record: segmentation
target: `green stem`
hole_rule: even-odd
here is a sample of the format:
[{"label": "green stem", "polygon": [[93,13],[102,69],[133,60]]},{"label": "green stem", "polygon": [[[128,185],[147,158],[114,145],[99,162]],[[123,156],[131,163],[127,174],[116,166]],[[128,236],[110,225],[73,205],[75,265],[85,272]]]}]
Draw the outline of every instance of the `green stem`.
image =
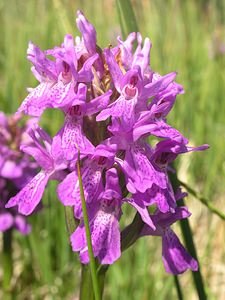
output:
[{"label": "green stem", "polygon": [[[192,237],[192,233],[190,225],[188,219],[184,219],[179,222],[180,224],[181,229],[182,233],[187,249],[192,256],[197,260],[197,254],[194,242]],[[192,272],[193,279],[195,287],[199,297],[199,299],[204,300],[208,299],[207,298],[204,285],[203,278],[201,273],[200,266],[199,267],[198,271]],[[174,191],[175,193],[180,186],[180,183],[177,177],[176,173],[170,173],[170,180]],[[178,205],[180,206],[184,206],[185,204],[183,199],[182,199],[178,201]]]},{"label": "green stem", "polygon": [[3,233],[3,262],[2,260],[3,268],[3,284],[2,284],[4,292],[5,299],[11,299],[10,294],[10,290],[11,286],[10,286],[13,273],[13,269],[12,252],[12,231],[11,229]]},{"label": "green stem", "polygon": [[121,235],[121,247],[122,251],[124,251],[128,248],[137,240],[142,229],[144,225],[144,224],[139,213],[137,212],[131,224],[126,227],[122,232]]},{"label": "green stem", "polygon": [[106,273],[109,267],[109,265],[100,265],[97,272],[98,272],[99,285],[100,289],[101,299],[103,296],[104,289],[105,277]]},{"label": "green stem", "polygon": [[221,219],[225,220],[225,214],[221,212],[215,207],[212,205],[210,201],[205,198],[201,195],[199,194],[185,183],[181,181],[178,179],[179,182],[181,186],[182,186],[191,194],[203,204],[213,213],[220,217]]},{"label": "green stem", "polygon": [[94,298],[92,282],[91,278],[90,269],[88,265],[81,264],[81,275],[80,292],[79,299],[82,300],[87,300],[85,299],[91,300],[95,299]]},{"label": "green stem", "polygon": [[184,299],[183,296],[181,287],[179,281],[178,276],[174,275],[174,279],[177,292],[177,295],[179,300],[183,300]]},{"label": "green stem", "polygon": [[100,294],[98,282],[97,272],[95,260],[93,252],[93,248],[92,246],[90,229],[88,217],[86,204],[83,186],[81,173],[80,168],[80,155],[78,150],[78,155],[77,168],[79,183],[80,193],[82,205],[83,218],[85,227],[86,237],[87,242],[90,265],[91,275],[93,286],[95,298],[95,300],[99,300],[101,299]]},{"label": "green stem", "polygon": [[[91,279],[90,270],[88,265],[81,264],[81,271],[80,288],[80,292],[79,299],[82,300],[82,299],[85,300],[85,299],[94,300],[93,288]],[[69,235],[71,235],[76,229],[78,225],[78,219],[77,221],[74,217],[74,211],[73,207],[69,206],[66,206],[65,209],[65,214],[67,230]]]}]

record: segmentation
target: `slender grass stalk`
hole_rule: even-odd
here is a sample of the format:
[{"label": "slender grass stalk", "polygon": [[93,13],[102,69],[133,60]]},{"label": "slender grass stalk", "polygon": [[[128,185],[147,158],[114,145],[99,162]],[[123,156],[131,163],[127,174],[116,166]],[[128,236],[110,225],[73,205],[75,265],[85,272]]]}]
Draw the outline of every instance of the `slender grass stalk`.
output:
[{"label": "slender grass stalk", "polygon": [[11,279],[13,274],[13,270],[12,251],[12,231],[11,229],[3,233],[3,251],[2,255],[3,275],[3,280],[2,285],[4,293],[4,299],[11,299],[10,293],[10,289]]},{"label": "slender grass stalk", "polygon": [[63,34],[68,33],[73,33],[74,29],[71,25],[68,18],[68,14],[62,1],[60,0],[53,0],[53,2],[56,12],[57,10],[57,15],[59,18],[59,24],[60,24],[59,28],[62,32]]},{"label": "slender grass stalk", "polygon": [[190,187],[190,186],[178,179],[179,182],[181,186],[182,186],[191,194],[204,205],[213,213],[215,214],[222,219],[225,220],[225,214],[221,212],[215,207],[213,206],[209,200],[205,198],[197,192]]},{"label": "slender grass stalk", "polygon": [[116,0],[117,12],[118,12],[119,20],[123,37],[124,38],[131,32],[137,32],[139,31],[133,8],[130,0]]},{"label": "slender grass stalk", "polygon": [[101,299],[98,281],[96,264],[93,252],[93,248],[92,246],[90,228],[88,218],[86,203],[85,199],[83,186],[81,173],[80,166],[80,154],[78,150],[78,153],[77,168],[79,183],[80,193],[82,205],[83,218],[84,222],[86,235],[90,264],[91,275],[93,287],[94,292],[95,300],[99,300]]},{"label": "slender grass stalk", "polygon": [[[192,233],[190,225],[188,219],[184,219],[179,222],[184,240],[187,249],[192,256],[197,260],[197,253],[195,245],[192,237]],[[201,272],[200,265],[198,271],[192,272],[193,279],[196,291],[198,295],[199,299],[204,300],[208,299],[206,294],[202,275]],[[170,179],[174,192],[179,188],[180,184],[180,183],[177,177],[176,173],[170,173]],[[184,206],[185,204],[183,199],[182,199],[178,201],[178,205],[180,206]]]},{"label": "slender grass stalk", "polygon": [[182,290],[180,285],[179,280],[177,275],[174,275],[174,280],[177,292],[177,295],[179,300],[183,300],[184,299],[183,296]]},{"label": "slender grass stalk", "polygon": [[[91,277],[90,270],[88,265],[81,264],[81,270],[80,289],[79,300],[85,299],[94,300],[93,287]],[[65,209],[65,214],[67,230],[69,235],[70,235],[74,232],[78,225],[78,219],[77,221],[74,217],[74,211],[73,207],[69,206],[67,206],[63,209]]]}]

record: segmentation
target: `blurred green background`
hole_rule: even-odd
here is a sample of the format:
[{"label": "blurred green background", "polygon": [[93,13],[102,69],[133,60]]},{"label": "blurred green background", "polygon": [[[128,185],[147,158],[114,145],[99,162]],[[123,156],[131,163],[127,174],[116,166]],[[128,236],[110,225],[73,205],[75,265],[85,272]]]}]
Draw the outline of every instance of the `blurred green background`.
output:
[{"label": "blurred green background", "polygon": [[[151,61],[152,69],[162,74],[177,70],[179,75],[177,81],[185,87],[185,94],[178,97],[173,111],[170,115],[168,121],[190,139],[190,143],[195,146],[205,143],[210,144],[210,149],[202,153],[188,154],[180,159],[178,165],[179,178],[186,182],[212,202],[215,206],[224,211],[225,147],[225,0],[188,0],[132,1],[138,25],[143,37],[149,36],[152,42]],[[15,112],[27,93],[25,88],[37,85],[30,71],[30,64],[26,59],[26,50],[29,39],[39,45],[41,49],[48,49],[61,44],[66,33],[78,34],[75,24],[75,11],[81,9],[96,28],[98,35],[98,44],[103,47],[116,43],[116,37],[121,34],[115,0],[102,1],[42,0],[0,0],[0,24],[1,28],[0,51],[0,109],[8,113]],[[53,182],[45,194],[44,201],[46,208],[37,215],[29,218],[33,228],[32,233],[25,238],[15,233],[13,258],[15,263],[12,284],[15,299],[78,299],[80,273],[77,255],[71,252],[66,230],[63,206],[58,202]],[[139,300],[156,299],[177,299],[173,276],[165,274],[161,260],[161,240],[154,237],[141,239],[130,249],[109,269],[106,280],[105,299],[135,299]],[[191,223],[209,299],[225,299],[225,224],[218,217],[211,214],[199,201],[188,196],[187,203],[192,212]],[[46,112],[41,123],[50,131],[55,132],[62,122],[61,113]],[[188,272],[179,277],[184,291],[184,299],[198,299],[192,285],[191,273]],[[179,233],[178,225],[174,230]],[[130,219],[123,222],[129,223]]]}]

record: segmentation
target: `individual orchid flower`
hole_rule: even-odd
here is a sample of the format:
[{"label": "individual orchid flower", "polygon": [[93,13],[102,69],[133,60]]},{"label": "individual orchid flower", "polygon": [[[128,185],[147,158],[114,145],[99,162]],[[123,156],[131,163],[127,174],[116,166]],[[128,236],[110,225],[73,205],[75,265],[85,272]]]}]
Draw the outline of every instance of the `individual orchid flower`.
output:
[{"label": "individual orchid flower", "polygon": [[[97,121],[106,120],[109,116],[114,117],[120,118],[122,124],[121,129],[123,131],[129,131],[133,126],[136,120],[135,115],[138,116],[138,112],[146,107],[147,103],[147,99],[154,96],[163,90],[175,79],[176,73],[171,73],[161,78],[156,82],[152,82],[144,83],[143,79],[143,75],[141,73],[141,68],[138,64],[134,65],[124,76],[114,57],[110,49],[105,49],[104,53],[113,81],[114,86],[121,96],[117,100],[111,104],[97,116]],[[138,109],[135,111],[136,105]]]},{"label": "individual orchid flower", "polygon": [[0,212],[0,231],[3,232],[4,232],[10,229],[10,228],[14,228],[18,230],[21,234],[26,235],[30,233],[31,229],[31,225],[29,224],[24,216],[18,214],[14,216],[13,214],[5,210],[5,212]]},{"label": "individual orchid flower", "polygon": [[94,147],[87,137],[85,135],[83,131],[83,118],[86,116],[90,116],[97,113],[97,112],[106,107],[110,100],[111,92],[110,90],[104,94],[94,99],[87,103],[87,87],[83,84],[79,84],[78,89],[76,96],[72,101],[70,105],[64,108],[65,114],[65,122],[63,128],[61,129],[62,133],[62,148],[64,153],[67,160],[70,160],[77,157],[78,149],[80,152],[82,158],[89,153],[93,153]]},{"label": "individual orchid flower", "polygon": [[[94,256],[98,258],[101,264],[112,264],[121,256],[119,220],[121,215],[122,195],[120,188],[116,168],[111,168],[106,173],[106,184],[105,188],[99,196],[97,201],[88,206],[89,220],[90,225]],[[70,237],[73,251],[79,251],[81,262],[85,264],[89,262],[88,252],[84,225],[82,221],[76,230]]]},{"label": "individual orchid flower", "polygon": [[[28,50],[28,57],[34,65],[33,71],[40,83],[35,89],[29,89],[30,93],[25,99],[18,110],[18,112],[23,112],[32,116],[40,117],[43,112],[46,108],[59,108],[63,107],[74,98],[74,91],[76,88],[78,82],[89,82],[94,78],[91,69],[93,64],[98,57],[97,53],[86,60],[80,70],[77,70],[78,66],[73,38],[71,35],[66,35],[64,41],[63,47],[58,48],[44,53],[35,45],[30,42]],[[52,61],[46,58],[46,54],[53,56],[56,60]]]},{"label": "individual orchid flower", "polygon": [[151,218],[156,227],[156,230],[152,230],[152,228],[145,224],[140,235],[141,236],[151,235],[156,236],[162,236],[162,254],[164,266],[167,272],[175,275],[180,274],[184,272],[188,269],[195,271],[198,269],[198,265],[197,261],[193,258],[189,254],[182,245],[179,240],[175,233],[174,233],[170,227],[173,223],[179,220],[185,219],[191,215],[186,207],[177,207],[174,213],[167,213],[165,214],[158,211],[153,215],[152,214]]},{"label": "individual orchid flower", "polygon": [[61,151],[59,151],[61,143],[61,139],[60,135],[56,135],[52,140],[48,134],[44,130],[37,126],[36,126],[35,130],[30,129],[29,134],[33,141],[33,145],[24,145],[20,148],[26,153],[34,157],[37,162],[42,168],[40,172],[28,182],[20,192],[9,200],[5,207],[10,208],[18,205],[18,212],[22,214],[27,215],[31,214],[40,202],[44,192],[45,187],[50,179],[61,179],[66,175],[61,171],[67,168],[67,165],[64,159]]},{"label": "individual orchid flower", "polygon": [[[114,161],[115,150],[113,148],[103,144],[98,146],[97,146],[93,154],[88,156],[83,165],[81,169],[81,175],[83,179],[84,194],[87,203],[94,203],[98,198],[101,192],[103,191],[102,174],[104,168],[112,166]],[[59,184],[57,190],[58,196],[61,202],[66,206],[74,206],[75,217],[79,220],[82,216],[82,211],[80,195],[80,191],[77,170],[75,169],[74,171],[67,175],[65,179]]]}]

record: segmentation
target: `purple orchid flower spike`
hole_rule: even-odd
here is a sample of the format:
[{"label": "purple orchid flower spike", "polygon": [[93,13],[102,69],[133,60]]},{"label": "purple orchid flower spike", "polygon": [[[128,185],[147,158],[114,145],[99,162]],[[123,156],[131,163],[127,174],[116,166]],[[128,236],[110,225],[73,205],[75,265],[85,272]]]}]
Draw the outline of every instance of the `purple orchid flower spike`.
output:
[{"label": "purple orchid flower spike", "polygon": [[8,116],[1,112],[0,113],[0,231],[4,232],[11,229],[17,229],[21,234],[25,235],[29,233],[31,229],[31,225],[28,223],[26,218],[18,213],[17,208],[7,209],[6,210],[5,205],[10,198],[12,196],[26,185],[37,173],[37,163],[31,162],[29,157],[26,153],[22,153],[19,148],[21,143],[26,141],[27,145],[31,145],[32,139],[26,135],[26,131],[31,127],[35,120],[31,119],[23,125],[20,123],[22,115],[18,114]]},{"label": "purple orchid flower spike", "polygon": [[[209,145],[203,145],[195,148],[188,145],[188,140],[176,129],[167,123],[167,116],[171,110],[178,95],[183,93],[183,87],[174,81],[178,73],[172,72],[162,76],[150,68],[150,53],[152,45],[149,38],[142,39],[141,33],[130,33],[124,42],[119,36],[115,48],[109,47],[103,50],[97,45],[95,28],[86,18],[82,12],[78,10],[76,22],[82,37],[74,37],[69,34],[65,35],[63,43],[58,47],[43,51],[30,42],[27,54],[28,59],[33,65],[32,70],[39,83],[37,87],[29,90],[29,94],[20,106],[19,111],[37,117],[37,123],[45,109],[60,109],[64,114],[64,123],[53,139],[38,126],[28,131],[31,141],[22,143],[21,149],[25,152],[25,158],[19,163],[21,155],[13,150],[23,139],[12,138],[11,132],[15,127],[8,127],[6,118],[0,113],[0,191],[1,189],[1,177],[11,180],[17,188],[22,188],[19,193],[10,199],[6,207],[12,209],[6,213],[5,208],[5,200],[0,211],[0,231],[14,226],[23,233],[29,232],[29,228],[20,213],[26,215],[31,214],[40,202],[45,189],[49,180],[58,180],[57,195],[63,205],[72,207],[75,218],[81,222],[70,238],[73,250],[79,252],[81,263],[89,263],[89,257],[83,220],[82,208],[77,170],[78,152],[80,161],[81,173],[91,232],[94,254],[101,264],[113,264],[121,255],[119,220],[122,214],[121,205],[131,205],[138,213],[145,224],[140,236],[149,235],[160,236],[162,240],[163,263],[168,273],[179,274],[189,269],[197,270],[197,263],[186,251],[170,227],[176,221],[187,218],[190,214],[186,207],[178,207],[176,201],[186,195],[179,190],[174,194],[168,175],[172,168],[169,164],[180,154],[192,151],[199,151],[207,149]],[[35,159],[35,175],[31,172],[29,155]],[[40,173],[36,173],[37,164],[41,167]],[[14,206],[18,206],[18,212],[13,213]],[[4,199],[9,199],[4,190]],[[153,144],[147,137],[154,138]],[[149,214],[150,209],[156,213]],[[136,50],[133,45],[137,44]]]},{"label": "purple orchid flower spike", "polygon": [[4,232],[12,228],[14,228],[18,230],[22,235],[26,235],[30,233],[31,229],[31,225],[29,224],[24,216],[20,215],[14,211],[12,212],[10,212],[3,208],[1,208],[0,215],[0,232]]},{"label": "purple orchid flower spike", "polygon": [[179,220],[185,219],[191,215],[189,211],[188,211],[186,207],[177,207],[174,213],[168,213],[164,214],[158,211],[153,215],[151,217],[156,227],[156,230],[152,230],[152,228],[146,225],[144,225],[143,229],[140,236],[152,235],[155,236],[162,236],[162,253],[164,266],[167,272],[175,275],[180,274],[184,272],[188,269],[191,269],[193,271],[198,271],[198,265],[197,261],[193,258],[189,254],[182,245],[179,240],[175,233],[174,233],[170,227],[173,223]]},{"label": "purple orchid flower spike", "polygon": [[[99,144],[95,149],[93,154],[88,156],[84,162],[83,166],[81,169],[81,174],[83,182],[84,192],[85,198],[87,203],[92,203],[96,202],[101,192],[103,191],[102,174],[103,169],[107,167],[107,168],[112,166],[114,161],[115,151],[112,147],[103,144]],[[80,197],[80,191],[78,179],[77,170],[75,170],[67,175],[65,179],[59,184],[57,190],[58,196],[63,205],[68,206],[74,206],[75,217],[80,220],[82,216],[81,200]]]},{"label": "purple orchid flower spike", "polygon": [[[22,235],[25,235],[29,234],[31,230],[31,226],[27,221],[25,217],[19,214],[14,210],[12,211],[7,210],[2,207],[2,203],[1,203],[0,208],[0,232],[4,232],[12,228],[14,228],[18,230]],[[0,199],[0,201],[2,201],[2,199]]]},{"label": "purple orchid flower spike", "polygon": [[[99,196],[98,201],[89,206],[88,207],[89,219],[91,234],[94,256],[98,258],[101,264],[112,264],[121,256],[120,241],[119,221],[121,214],[121,200],[122,196],[119,184],[119,181],[116,169],[112,168],[106,172],[106,185],[104,191]],[[70,237],[73,251],[79,251],[81,262],[85,264],[89,263],[89,259],[84,225],[82,221],[76,230]]]},{"label": "purple orchid flower spike", "polygon": [[17,188],[21,188],[25,181],[26,183],[26,178],[32,177],[36,172],[37,164],[30,162],[28,155],[22,155],[19,149],[20,143],[26,139],[28,144],[30,142],[29,138],[25,138],[25,131],[30,127],[34,120],[31,120],[23,126],[22,125],[18,126],[22,116],[18,114],[14,115],[8,116],[0,112],[0,178],[10,180]]},{"label": "purple orchid flower spike", "polygon": [[[15,206],[18,206],[18,212],[24,215],[28,215],[32,213],[37,206],[41,200],[45,188],[47,184],[48,180],[57,178],[62,180],[63,176],[65,176],[63,170],[67,168],[67,165],[64,160],[61,151],[59,151],[61,142],[61,138],[59,135],[52,139],[50,138],[44,130],[37,126],[36,126],[35,130],[30,129],[29,134],[33,141],[33,145],[23,145],[21,148],[24,152],[33,156],[42,169],[35,177],[34,176],[17,195],[11,198],[5,207],[8,208]],[[41,141],[43,141],[44,147],[41,142]]]}]

